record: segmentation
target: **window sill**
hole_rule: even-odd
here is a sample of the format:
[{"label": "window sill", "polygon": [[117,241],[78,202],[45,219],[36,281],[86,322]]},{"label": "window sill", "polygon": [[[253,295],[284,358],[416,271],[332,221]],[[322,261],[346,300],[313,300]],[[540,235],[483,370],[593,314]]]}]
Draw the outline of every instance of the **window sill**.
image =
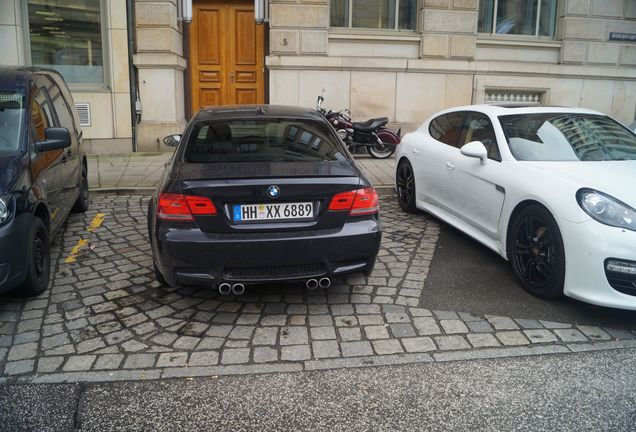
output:
[{"label": "window sill", "polygon": [[495,46],[526,47],[554,49],[558,49],[562,47],[562,42],[551,38],[543,37],[537,37],[521,35],[517,36],[513,35],[504,35],[482,34],[478,33],[476,44],[484,46]]},{"label": "window sill", "polygon": [[358,41],[383,41],[394,42],[419,43],[421,39],[421,35],[411,30],[396,30],[374,29],[363,29],[333,28],[329,30],[329,40],[335,40]]}]

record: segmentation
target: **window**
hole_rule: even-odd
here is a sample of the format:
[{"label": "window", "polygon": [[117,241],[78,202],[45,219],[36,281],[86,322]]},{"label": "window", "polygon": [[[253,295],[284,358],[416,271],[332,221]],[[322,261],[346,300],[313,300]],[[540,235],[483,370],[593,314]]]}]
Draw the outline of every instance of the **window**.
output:
[{"label": "window", "polygon": [[50,127],[54,126],[51,108],[45,93],[42,89],[37,89],[33,95],[33,98],[31,102],[31,121],[30,126],[33,139],[36,142],[45,140],[45,130]]},{"label": "window", "polygon": [[0,154],[13,153],[19,149],[20,141],[20,135],[24,114],[24,98],[22,94],[13,92],[0,92]]},{"label": "window", "polygon": [[557,10],[557,0],[480,0],[478,20],[478,32],[483,33],[519,35],[551,37],[555,37]]},{"label": "window", "polygon": [[461,148],[464,145],[473,141],[480,141],[484,145],[488,152],[488,158],[497,161],[501,161],[501,159],[494,130],[492,125],[488,117],[482,113],[472,112],[469,115],[463,129],[462,134],[457,146]]},{"label": "window", "polygon": [[195,130],[185,150],[185,158],[187,162],[195,163],[260,162],[329,162],[343,159],[342,149],[335,135],[328,125],[322,122],[292,120],[281,118],[271,118],[266,120],[232,120],[213,122],[201,122],[195,126]]},{"label": "window", "polygon": [[331,27],[410,30],[416,30],[417,8],[417,0],[331,0],[330,21]]},{"label": "window", "polygon": [[462,127],[466,113],[458,112],[451,113],[442,115],[431,121],[429,128],[429,132],[434,139],[451,146],[457,146],[458,139],[462,131]]},{"label": "window", "polygon": [[627,129],[608,117],[597,115],[569,113],[539,113],[531,114],[501,116],[499,119],[513,156],[518,160],[529,161],[599,161],[622,160],[636,160],[636,136]]},{"label": "window", "polygon": [[28,0],[28,17],[32,64],[36,66],[50,67],[59,71],[68,83],[104,84],[104,60],[103,56],[101,14],[100,0],[67,1],[63,0]]}]

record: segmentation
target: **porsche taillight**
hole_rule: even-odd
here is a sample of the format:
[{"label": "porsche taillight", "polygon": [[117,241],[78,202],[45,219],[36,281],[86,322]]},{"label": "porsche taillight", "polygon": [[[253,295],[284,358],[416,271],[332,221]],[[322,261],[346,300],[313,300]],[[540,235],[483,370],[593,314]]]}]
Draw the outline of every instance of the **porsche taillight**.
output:
[{"label": "porsche taillight", "polygon": [[179,194],[160,193],[157,209],[157,218],[161,220],[176,221],[194,221],[193,215],[214,215],[217,213],[216,208],[213,203],[209,198]]},{"label": "porsche taillight", "polygon": [[349,211],[349,214],[353,216],[373,214],[378,213],[379,209],[379,201],[376,189],[372,188],[366,188],[339,193],[333,196],[329,206],[328,210],[333,211]]}]

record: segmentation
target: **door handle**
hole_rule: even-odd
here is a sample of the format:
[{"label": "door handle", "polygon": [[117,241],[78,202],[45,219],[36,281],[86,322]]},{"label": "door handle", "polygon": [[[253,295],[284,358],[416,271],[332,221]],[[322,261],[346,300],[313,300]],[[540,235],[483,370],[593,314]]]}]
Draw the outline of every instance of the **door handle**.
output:
[{"label": "door handle", "polygon": [[235,76],[234,72],[230,72],[230,82],[233,83],[235,82]]},{"label": "door handle", "polygon": [[451,162],[447,161],[445,164],[446,168],[449,170],[454,170],[456,165]]},{"label": "door handle", "polygon": [[414,148],[412,150],[413,154],[418,155],[422,152],[421,151]]}]

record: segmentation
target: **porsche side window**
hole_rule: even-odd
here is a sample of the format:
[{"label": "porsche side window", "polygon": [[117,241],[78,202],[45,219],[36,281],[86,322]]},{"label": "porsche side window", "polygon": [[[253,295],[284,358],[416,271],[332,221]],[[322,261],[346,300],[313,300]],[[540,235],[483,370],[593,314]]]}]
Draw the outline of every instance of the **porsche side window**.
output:
[{"label": "porsche side window", "polygon": [[501,161],[501,157],[499,151],[495,134],[492,124],[487,116],[481,113],[473,112],[469,114],[463,129],[459,143],[460,149],[463,145],[473,141],[480,141],[486,148],[488,152],[488,158],[497,161]]},{"label": "porsche side window", "polygon": [[466,113],[456,112],[445,114],[440,116],[431,121],[429,128],[429,132],[434,139],[448,145],[456,147],[462,130],[462,126],[464,122],[465,114]]}]

